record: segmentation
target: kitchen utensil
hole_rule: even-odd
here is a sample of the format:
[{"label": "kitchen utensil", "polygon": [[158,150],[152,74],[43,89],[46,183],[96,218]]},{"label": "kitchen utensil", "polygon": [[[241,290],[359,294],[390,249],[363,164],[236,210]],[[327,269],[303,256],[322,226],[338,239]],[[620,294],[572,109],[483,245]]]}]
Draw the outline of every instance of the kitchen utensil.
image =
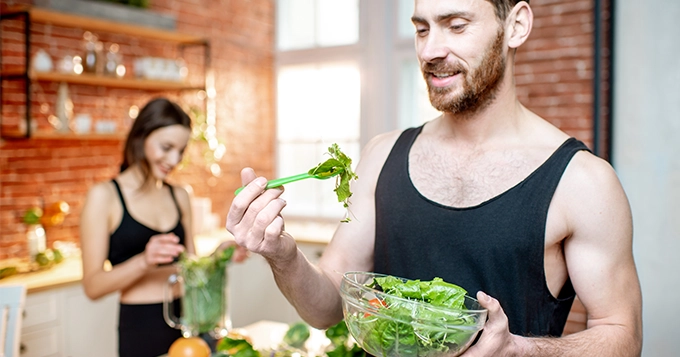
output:
[{"label": "kitchen utensil", "polygon": [[[318,174],[313,175],[308,173],[308,172],[296,175],[271,180],[267,182],[265,189],[279,187],[285,184],[305,179],[312,178],[323,180],[333,177],[341,173],[341,170],[337,170],[331,173],[326,172]],[[237,195],[246,187],[242,186],[235,191],[235,195]]]},{"label": "kitchen utensil", "polygon": [[[192,255],[187,258],[182,258],[178,263],[178,273],[170,276],[165,287],[163,308],[164,318],[168,326],[181,330],[184,337],[198,336],[204,333],[209,333],[214,339],[224,338],[231,327],[228,311],[228,285],[227,262],[216,259],[212,256],[208,257],[197,257]],[[181,308],[181,317],[172,316],[173,306],[173,288],[174,284],[181,284],[182,289]]]}]

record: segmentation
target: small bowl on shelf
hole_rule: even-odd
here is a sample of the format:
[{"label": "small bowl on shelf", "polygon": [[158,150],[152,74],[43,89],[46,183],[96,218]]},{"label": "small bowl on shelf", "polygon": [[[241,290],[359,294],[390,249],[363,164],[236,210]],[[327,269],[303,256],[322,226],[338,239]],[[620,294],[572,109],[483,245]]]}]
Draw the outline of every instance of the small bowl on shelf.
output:
[{"label": "small bowl on shelf", "polygon": [[[365,351],[375,356],[402,356],[423,357],[458,356],[468,349],[485,323],[488,311],[480,305],[477,300],[467,295],[458,296],[458,308],[439,306],[428,302],[424,299],[410,299],[386,293],[373,287],[376,279],[388,277],[387,275],[368,272],[348,272],[343,275],[340,292],[342,299],[344,318],[351,335]],[[405,282],[410,280],[402,278],[393,277]]]}]

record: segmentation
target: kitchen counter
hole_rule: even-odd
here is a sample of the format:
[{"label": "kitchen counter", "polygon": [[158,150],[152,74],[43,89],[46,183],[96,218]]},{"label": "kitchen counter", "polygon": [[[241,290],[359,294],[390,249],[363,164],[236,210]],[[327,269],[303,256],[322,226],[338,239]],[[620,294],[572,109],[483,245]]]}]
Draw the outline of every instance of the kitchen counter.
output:
[{"label": "kitchen counter", "polygon": [[60,263],[48,269],[31,272],[21,273],[5,278],[0,280],[0,286],[5,285],[12,285],[21,284],[25,285],[27,289],[27,293],[31,293],[62,286],[75,283],[79,283],[82,279],[82,262],[80,256],[77,255],[66,258]]},{"label": "kitchen counter", "polygon": [[[78,254],[65,259],[60,263],[48,269],[27,273],[21,273],[0,280],[0,286],[5,285],[24,284],[27,288],[27,292],[30,293],[80,282],[82,278],[82,262]],[[323,245],[327,244],[331,239],[338,223],[299,222],[295,221],[286,222],[286,229],[299,243],[309,243]],[[220,243],[227,240],[233,240],[233,236],[225,229],[219,229],[214,231],[202,233],[195,236],[196,252],[200,255],[210,255]]]},{"label": "kitchen counter", "polygon": [[[267,320],[262,320],[240,328],[233,329],[233,331],[250,339],[252,343],[253,348],[257,350],[264,350],[277,347],[283,341],[283,337],[290,327],[289,324]],[[321,351],[331,343],[325,335],[325,330],[320,330],[310,327],[310,336],[308,340],[305,344],[309,356],[326,356]],[[158,357],[167,357],[167,353],[166,354]]]}]

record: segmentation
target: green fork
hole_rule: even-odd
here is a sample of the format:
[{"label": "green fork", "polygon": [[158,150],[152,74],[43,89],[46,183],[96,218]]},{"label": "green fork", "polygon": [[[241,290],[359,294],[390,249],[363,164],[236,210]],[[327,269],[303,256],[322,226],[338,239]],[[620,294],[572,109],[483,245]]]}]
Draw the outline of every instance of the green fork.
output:
[{"label": "green fork", "polygon": [[[324,172],[317,174],[311,174],[308,172],[291,176],[270,180],[267,183],[265,189],[275,188],[283,185],[289,183],[305,179],[313,178],[323,180],[328,179],[341,173],[343,170],[335,170],[332,172]],[[238,195],[246,186],[242,186],[235,191],[235,195]]]}]

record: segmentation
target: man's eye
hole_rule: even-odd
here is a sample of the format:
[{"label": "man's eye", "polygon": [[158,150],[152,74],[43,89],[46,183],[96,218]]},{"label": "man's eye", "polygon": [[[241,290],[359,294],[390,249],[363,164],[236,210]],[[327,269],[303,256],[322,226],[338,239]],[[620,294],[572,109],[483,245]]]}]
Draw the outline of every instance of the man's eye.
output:
[{"label": "man's eye", "polygon": [[466,24],[462,23],[463,24],[458,23],[460,24],[452,24],[449,28],[455,31],[462,31],[466,26]]},{"label": "man's eye", "polygon": [[424,36],[428,34],[429,30],[430,29],[416,29],[416,34],[419,36]]}]

